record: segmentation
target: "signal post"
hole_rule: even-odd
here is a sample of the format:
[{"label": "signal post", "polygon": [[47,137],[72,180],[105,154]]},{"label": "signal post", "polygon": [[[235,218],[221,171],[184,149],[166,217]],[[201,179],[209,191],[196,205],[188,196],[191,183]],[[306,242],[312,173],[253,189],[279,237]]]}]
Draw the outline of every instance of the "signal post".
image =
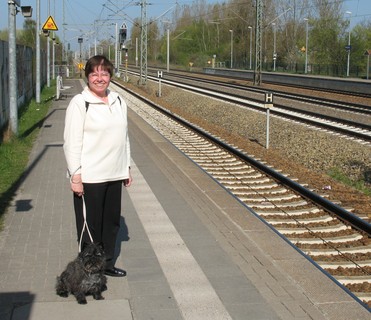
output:
[{"label": "signal post", "polygon": [[270,122],[269,124],[270,118],[270,110],[273,106],[273,93],[271,92],[266,92],[265,95],[265,100],[264,105],[266,109],[266,149],[270,148],[269,147],[269,134]]}]

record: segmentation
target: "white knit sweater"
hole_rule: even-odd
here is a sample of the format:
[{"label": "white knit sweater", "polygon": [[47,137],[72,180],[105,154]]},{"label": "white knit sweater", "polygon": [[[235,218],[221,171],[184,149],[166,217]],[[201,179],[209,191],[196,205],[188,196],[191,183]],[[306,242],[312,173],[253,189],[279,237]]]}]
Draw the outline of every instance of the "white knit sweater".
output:
[{"label": "white knit sweater", "polygon": [[[121,96],[118,100],[118,93],[108,91],[108,105],[105,104],[90,92],[87,86],[82,93],[73,97],[67,109],[66,113],[64,135],[64,151],[68,168],[69,174],[81,174],[82,181],[88,183],[96,183],[110,181],[120,180],[129,178],[130,154],[130,146],[128,134],[127,111],[127,105]],[[89,102],[89,107],[87,111],[85,101]]]}]

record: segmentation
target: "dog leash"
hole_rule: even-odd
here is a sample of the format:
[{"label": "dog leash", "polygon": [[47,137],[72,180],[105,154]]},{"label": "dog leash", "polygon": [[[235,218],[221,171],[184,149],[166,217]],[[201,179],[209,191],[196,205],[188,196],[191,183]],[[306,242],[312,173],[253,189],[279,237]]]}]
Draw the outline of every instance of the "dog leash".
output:
[{"label": "dog leash", "polygon": [[83,212],[84,222],[82,230],[80,237],[79,246],[79,252],[81,252],[81,248],[82,240],[85,228],[87,230],[89,237],[92,243],[94,242],[89,229],[86,218],[86,208],[84,196],[82,194],[83,208]]},{"label": "dog leash", "polygon": [[[84,222],[82,231],[80,236],[79,245],[79,252],[81,252],[81,248],[82,240],[85,228],[86,228],[87,231],[92,244],[94,242],[90,232],[86,219],[86,207],[85,202],[84,195],[82,195],[83,209],[83,214]],[[82,167],[80,166],[71,174],[69,170],[67,168],[67,174],[69,177],[71,183],[73,183],[72,180],[73,175]]]}]

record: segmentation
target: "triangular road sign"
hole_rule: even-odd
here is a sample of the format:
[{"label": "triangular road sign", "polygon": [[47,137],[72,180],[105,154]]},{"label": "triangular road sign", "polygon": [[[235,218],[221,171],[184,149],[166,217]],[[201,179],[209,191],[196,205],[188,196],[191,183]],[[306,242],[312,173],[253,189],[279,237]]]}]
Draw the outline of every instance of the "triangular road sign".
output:
[{"label": "triangular road sign", "polygon": [[52,16],[49,16],[47,20],[44,24],[42,28],[42,30],[57,31],[58,29],[58,28]]}]

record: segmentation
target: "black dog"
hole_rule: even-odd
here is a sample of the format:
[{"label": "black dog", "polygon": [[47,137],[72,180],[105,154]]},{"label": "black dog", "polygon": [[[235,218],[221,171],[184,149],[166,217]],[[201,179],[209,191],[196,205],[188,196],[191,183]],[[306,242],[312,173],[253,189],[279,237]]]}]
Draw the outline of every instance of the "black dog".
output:
[{"label": "black dog", "polygon": [[95,300],[100,300],[104,299],[101,292],[107,289],[106,285],[107,281],[105,274],[104,276],[105,264],[105,256],[101,245],[93,244],[88,244],[74,261],[70,262],[60,276],[57,277],[56,292],[60,297],[68,297],[69,293],[73,294],[79,304],[87,304],[86,295],[92,294]]}]

